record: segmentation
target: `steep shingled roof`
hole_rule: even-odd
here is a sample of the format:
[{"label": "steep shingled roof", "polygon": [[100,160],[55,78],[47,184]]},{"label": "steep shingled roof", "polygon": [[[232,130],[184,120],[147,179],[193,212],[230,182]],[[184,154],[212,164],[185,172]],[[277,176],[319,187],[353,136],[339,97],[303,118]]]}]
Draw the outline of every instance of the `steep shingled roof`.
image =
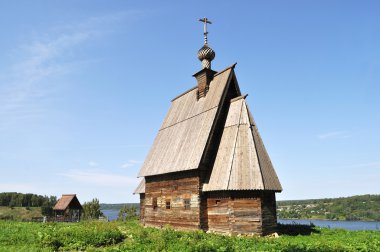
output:
[{"label": "steep shingled roof", "polygon": [[[197,169],[205,152],[206,145],[212,133],[212,128],[216,122],[218,112],[221,104],[225,104],[228,87],[234,83],[237,95],[241,95],[235,76],[234,65],[216,74],[210,84],[208,94],[204,97],[197,99],[197,88],[193,88],[172,100],[172,105],[162,125],[138,176],[143,177]],[[280,192],[282,188],[254,121],[243,96],[239,96],[231,100],[221,139],[208,183],[203,185],[203,191],[236,190],[268,190]],[[145,180],[143,180],[134,193],[145,193]]]},{"label": "steep shingled roof", "polygon": [[173,100],[171,107],[156,137],[148,155],[140,171],[138,176],[149,176],[174,172],[190,170],[198,168],[217,113],[218,107],[228,84],[232,76],[234,65],[216,74],[210,84],[207,95],[203,98],[197,99],[197,89],[191,89]]},{"label": "steep shingled roof", "polygon": [[265,190],[282,191],[282,188],[260,136],[252,116],[245,101],[245,97],[241,96],[231,100],[230,106],[222,137],[212,171],[209,182],[203,185],[203,191],[234,190]]}]

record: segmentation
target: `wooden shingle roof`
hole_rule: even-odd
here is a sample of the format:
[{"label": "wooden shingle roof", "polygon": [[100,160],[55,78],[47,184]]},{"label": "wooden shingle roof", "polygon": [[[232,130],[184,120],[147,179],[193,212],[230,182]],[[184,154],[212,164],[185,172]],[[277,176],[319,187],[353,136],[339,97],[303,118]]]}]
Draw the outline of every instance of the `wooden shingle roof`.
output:
[{"label": "wooden shingle roof", "polygon": [[[197,88],[191,89],[172,100],[172,105],[156,137],[148,155],[139,173],[139,177],[144,177],[198,169],[204,154],[210,154],[205,151],[206,146],[214,133],[213,128],[216,122],[225,123],[215,159],[211,165],[211,175],[203,187],[203,191],[244,190],[268,190],[280,192],[282,188],[278,178],[249,109],[243,96],[236,97],[230,101],[226,100],[227,89],[234,83],[235,95],[241,95],[233,69],[235,65],[232,66],[216,74],[211,82],[206,96],[198,99],[197,94]],[[219,120],[220,110],[226,103],[230,102],[225,122]],[[143,179],[134,193],[145,193],[145,179]]]},{"label": "wooden shingle roof", "polygon": [[231,100],[230,107],[215,161],[213,166],[211,175],[208,183],[203,185],[203,191],[236,190],[265,190],[282,191],[282,188],[271,162],[268,154],[264,146],[252,116],[245,101],[245,97],[241,96]]},{"label": "wooden shingle roof", "polygon": [[142,166],[138,176],[149,176],[196,169],[198,168],[216,116],[216,114],[227,85],[232,75],[234,65],[216,74],[210,84],[207,95],[203,98],[197,99],[197,89],[192,89],[172,101],[171,107],[156,137],[148,155]]},{"label": "wooden shingle roof", "polygon": [[69,206],[71,204],[75,205],[76,207],[81,209],[82,207],[79,201],[76,196],[76,194],[63,194],[61,198],[58,201],[54,207],[53,210],[66,210]]},{"label": "wooden shingle roof", "polygon": [[145,178],[143,178],[140,182],[136,189],[135,190],[133,194],[138,194],[145,193]]}]

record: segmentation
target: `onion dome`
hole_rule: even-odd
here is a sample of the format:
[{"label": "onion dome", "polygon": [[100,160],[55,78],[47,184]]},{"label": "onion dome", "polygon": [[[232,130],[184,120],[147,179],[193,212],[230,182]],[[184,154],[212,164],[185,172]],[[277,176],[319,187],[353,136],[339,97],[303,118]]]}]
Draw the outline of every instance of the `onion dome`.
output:
[{"label": "onion dome", "polygon": [[198,58],[202,63],[203,68],[211,69],[211,62],[215,57],[215,53],[213,49],[211,48],[206,44],[204,44],[204,45],[198,52]]},{"label": "onion dome", "polygon": [[215,57],[215,53],[213,49],[208,46],[208,41],[207,34],[208,36],[207,28],[207,24],[212,24],[210,23],[212,22],[205,17],[198,20],[204,23],[204,44],[202,48],[198,51],[198,58],[202,63],[203,70],[204,69],[211,69],[211,62]]}]

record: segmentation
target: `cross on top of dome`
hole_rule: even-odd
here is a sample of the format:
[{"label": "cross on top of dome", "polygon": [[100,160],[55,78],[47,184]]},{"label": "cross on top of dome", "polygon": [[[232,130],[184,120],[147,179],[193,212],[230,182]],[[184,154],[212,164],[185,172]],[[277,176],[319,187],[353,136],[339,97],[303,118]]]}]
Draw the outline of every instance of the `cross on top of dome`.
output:
[{"label": "cross on top of dome", "polygon": [[199,20],[199,21],[204,23],[204,45],[198,52],[198,58],[202,63],[202,67],[204,68],[211,69],[211,62],[215,57],[215,53],[213,49],[208,46],[208,39],[207,37],[208,33],[207,28],[207,24],[212,24],[211,21],[205,17],[200,19]]},{"label": "cross on top of dome", "polygon": [[204,23],[204,44],[208,44],[207,37],[208,32],[207,31],[207,24],[212,24],[212,22],[211,21],[206,18],[208,17],[204,17],[204,18],[199,19],[199,21]]}]

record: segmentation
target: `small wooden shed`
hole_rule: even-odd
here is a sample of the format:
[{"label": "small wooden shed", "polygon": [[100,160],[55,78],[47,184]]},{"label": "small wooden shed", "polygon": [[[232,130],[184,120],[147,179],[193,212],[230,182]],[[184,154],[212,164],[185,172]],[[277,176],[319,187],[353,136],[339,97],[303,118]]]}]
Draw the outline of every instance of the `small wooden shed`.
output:
[{"label": "small wooden shed", "polygon": [[63,194],[56,204],[53,209],[54,213],[54,216],[56,221],[69,222],[78,222],[80,221],[80,217],[83,210],[83,208],[78,199],[76,195],[77,194]]}]

